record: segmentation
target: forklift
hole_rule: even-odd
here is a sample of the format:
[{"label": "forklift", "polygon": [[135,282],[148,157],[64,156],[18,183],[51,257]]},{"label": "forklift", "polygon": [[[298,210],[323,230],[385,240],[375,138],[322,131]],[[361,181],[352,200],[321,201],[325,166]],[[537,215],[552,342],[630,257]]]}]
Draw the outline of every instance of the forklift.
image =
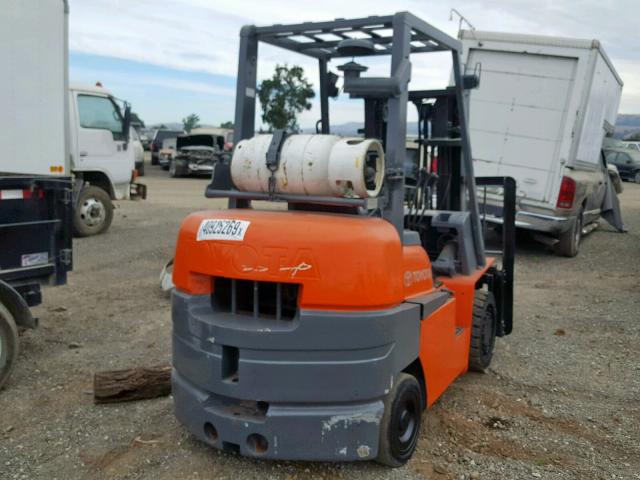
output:
[{"label": "forklift", "polygon": [[[217,164],[205,196],[228,199],[228,209],[192,213],[181,224],[176,249],[172,293],[173,357],[172,383],[176,417],[195,437],[220,450],[258,458],[324,461],[374,460],[396,468],[411,459],[419,437],[423,411],[434,403],[455,379],[468,371],[485,371],[491,362],[496,338],[512,332],[515,181],[502,177],[475,179],[464,107],[465,91],[478,85],[478,77],[461,73],[461,43],[406,11],[394,15],[263,27],[246,26],[241,29],[236,101],[234,152],[229,160]],[[315,58],[319,65],[321,118],[313,135],[279,131],[255,135],[257,54],[261,42]],[[342,72],[344,93],[364,104],[364,130],[356,138],[331,135],[328,98],[336,94],[336,74],[328,70],[330,60],[348,59],[336,68]],[[440,90],[409,91],[413,54],[451,51],[453,85]],[[484,209],[476,185],[505,192],[501,234],[489,251],[485,246]],[[415,105],[420,120],[413,183],[405,184],[407,165],[407,110]],[[380,55],[390,57],[389,77],[366,76],[367,67],[354,61]]]}]

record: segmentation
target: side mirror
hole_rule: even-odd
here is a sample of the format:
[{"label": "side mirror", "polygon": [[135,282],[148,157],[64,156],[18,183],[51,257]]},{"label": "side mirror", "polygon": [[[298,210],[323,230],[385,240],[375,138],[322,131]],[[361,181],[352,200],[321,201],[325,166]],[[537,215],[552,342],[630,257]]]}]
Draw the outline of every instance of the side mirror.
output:
[{"label": "side mirror", "polygon": [[131,116],[131,106],[125,102],[125,108],[123,122],[123,131],[122,131],[125,147],[126,148],[129,142],[130,138]]}]

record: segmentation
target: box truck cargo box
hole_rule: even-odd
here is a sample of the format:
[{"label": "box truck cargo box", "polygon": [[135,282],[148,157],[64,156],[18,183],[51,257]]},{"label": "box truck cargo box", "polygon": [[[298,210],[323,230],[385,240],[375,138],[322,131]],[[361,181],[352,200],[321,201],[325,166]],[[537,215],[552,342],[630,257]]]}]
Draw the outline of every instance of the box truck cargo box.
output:
[{"label": "box truck cargo box", "polygon": [[[604,136],[612,133],[616,119],[623,83],[598,41],[462,30],[460,35],[463,42],[463,61],[467,72],[480,73],[480,87],[469,92],[469,124],[476,176],[510,176],[516,179],[519,205],[517,226],[545,233],[558,240],[560,251],[570,236],[574,246],[564,253],[577,254],[578,232],[600,217],[609,186],[608,174],[601,151]],[[498,212],[493,221],[500,221]]]}]

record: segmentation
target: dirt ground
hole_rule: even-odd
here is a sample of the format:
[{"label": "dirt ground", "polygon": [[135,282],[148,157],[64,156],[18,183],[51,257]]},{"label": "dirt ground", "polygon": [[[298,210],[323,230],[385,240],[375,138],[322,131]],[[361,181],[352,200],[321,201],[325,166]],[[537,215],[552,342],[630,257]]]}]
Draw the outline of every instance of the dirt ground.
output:
[{"label": "dirt ground", "polygon": [[373,463],[329,464],[258,461],[221,453],[194,440],[174,419],[171,398],[96,407],[92,400],[92,378],[94,371],[169,363],[171,326],[169,300],[159,291],[158,278],[163,263],[172,256],[180,221],[192,210],[221,207],[221,203],[203,198],[206,179],[172,179],[157,167],[146,166],[149,198],[142,202],[119,202],[111,229],[106,235],[74,241],[74,269],[66,286],[44,289],[44,303],[34,311],[40,318],[40,328],[22,334],[19,364],[6,389],[0,395],[0,479],[9,479],[247,479],[369,479],[465,479],[469,478],[632,479],[640,477],[640,185],[626,184],[621,200],[629,233],[621,236],[605,225],[584,239],[580,255],[575,259],[558,258],[531,241],[520,242],[517,252],[514,334],[498,340],[492,368],[485,374],[468,374],[453,385],[426,415],[417,451],[411,462],[401,469],[386,469]]}]

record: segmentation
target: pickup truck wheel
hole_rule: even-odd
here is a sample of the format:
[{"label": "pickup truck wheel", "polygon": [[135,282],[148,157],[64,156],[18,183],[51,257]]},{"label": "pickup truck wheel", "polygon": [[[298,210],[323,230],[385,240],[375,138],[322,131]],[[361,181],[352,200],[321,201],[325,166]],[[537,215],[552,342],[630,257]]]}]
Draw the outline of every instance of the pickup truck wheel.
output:
[{"label": "pickup truck wheel", "polygon": [[392,390],[384,399],[384,413],[380,425],[380,434],[378,455],[376,461],[381,464],[393,467],[399,467],[405,464],[411,457],[415,450],[419,436],[423,406],[421,386],[415,377],[406,373],[400,373]]},{"label": "pickup truck wheel", "polygon": [[73,224],[74,230],[74,234],[79,237],[84,237],[102,233],[108,229],[113,219],[113,205],[109,196],[105,191],[98,187],[94,186],[85,186],[81,192],[74,213],[74,219]]},{"label": "pickup truck wheel", "polygon": [[556,254],[568,257],[574,257],[578,254],[580,241],[582,237],[583,217],[583,211],[582,208],[577,216],[571,220],[572,224],[570,228],[561,235],[558,242],[554,247],[555,252]]},{"label": "pickup truck wheel", "polygon": [[12,315],[4,305],[0,304],[0,390],[9,378],[17,359],[19,346],[19,342],[18,333],[15,321]]},{"label": "pickup truck wheel", "polygon": [[474,297],[472,325],[470,348],[469,353],[469,369],[473,371],[484,372],[489,366],[491,362],[495,343],[497,324],[497,318],[495,300],[492,293],[484,290],[476,290]]}]

